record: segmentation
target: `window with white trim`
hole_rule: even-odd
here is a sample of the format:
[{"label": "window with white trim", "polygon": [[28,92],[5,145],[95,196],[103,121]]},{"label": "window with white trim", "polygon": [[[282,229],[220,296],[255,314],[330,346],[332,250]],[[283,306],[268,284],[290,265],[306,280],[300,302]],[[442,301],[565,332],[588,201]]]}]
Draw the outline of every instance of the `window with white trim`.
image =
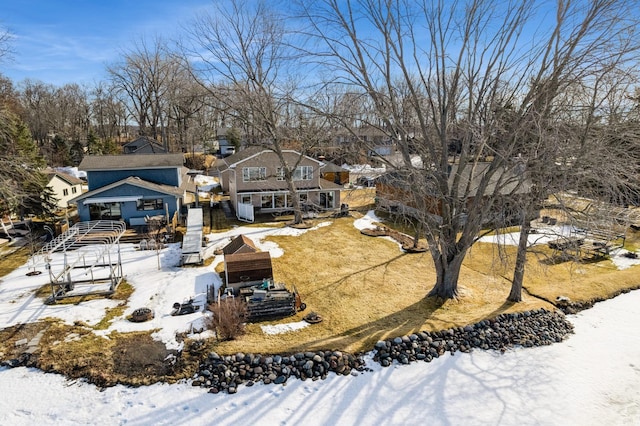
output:
[{"label": "window with white trim", "polygon": [[293,176],[293,180],[299,181],[300,180],[312,180],[313,176],[313,167],[311,166],[300,166],[295,169]]},{"label": "window with white trim", "polygon": [[261,207],[264,208],[273,208],[273,194],[263,194],[261,197]]},{"label": "window with white trim", "polygon": [[277,169],[276,180],[279,181],[284,181],[285,179],[285,169],[280,167],[278,168]]},{"label": "window with white trim", "polygon": [[258,181],[266,180],[267,175],[266,172],[266,167],[242,167],[243,178],[243,182]]},{"label": "window with white trim", "polygon": [[63,196],[68,196],[69,192],[67,188],[63,189]]},{"label": "window with white trim", "polygon": [[160,197],[160,199],[141,199],[137,200],[136,204],[137,210],[142,210],[146,211],[155,210],[163,210],[163,201]]}]

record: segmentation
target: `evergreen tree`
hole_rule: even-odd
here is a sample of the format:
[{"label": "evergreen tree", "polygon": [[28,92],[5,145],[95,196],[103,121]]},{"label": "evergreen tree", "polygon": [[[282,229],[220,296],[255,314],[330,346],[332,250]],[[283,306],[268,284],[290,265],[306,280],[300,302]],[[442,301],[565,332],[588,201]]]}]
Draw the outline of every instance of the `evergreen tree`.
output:
[{"label": "evergreen tree", "polygon": [[26,126],[12,112],[5,108],[0,108],[0,213],[4,215],[14,212],[27,213],[49,216],[56,207],[52,192],[47,186],[47,178],[40,172],[45,164],[43,158],[38,154],[38,150]]},{"label": "evergreen tree", "polygon": [[82,160],[84,156],[84,148],[80,141],[76,140],[77,141],[74,141],[69,150],[70,155],[70,159],[72,163],[72,165],[76,166],[79,165]]},{"label": "evergreen tree", "polygon": [[53,139],[52,143],[53,147],[53,152],[54,154],[53,159],[54,165],[59,166],[70,166],[72,162],[71,163],[71,158],[69,146],[68,142],[62,137],[57,134]]},{"label": "evergreen tree", "polygon": [[92,129],[90,129],[87,138],[87,153],[90,155],[102,155],[102,145],[101,143],[95,134]]}]

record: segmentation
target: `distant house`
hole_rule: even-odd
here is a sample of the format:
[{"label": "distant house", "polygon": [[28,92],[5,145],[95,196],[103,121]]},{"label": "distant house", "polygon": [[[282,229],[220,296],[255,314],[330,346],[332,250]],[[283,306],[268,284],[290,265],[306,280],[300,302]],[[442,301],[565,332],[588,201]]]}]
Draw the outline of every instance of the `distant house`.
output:
[{"label": "distant house", "polygon": [[243,235],[239,235],[232,240],[228,245],[223,248],[225,272],[225,280],[227,288],[232,289],[234,294],[238,294],[241,288],[260,284],[266,279],[268,280],[273,278],[272,264],[269,252],[259,252],[251,240]]},{"label": "distant house", "polygon": [[163,145],[152,139],[145,136],[141,136],[136,139],[123,145],[123,150],[124,154],[166,154],[167,150],[163,146]]},{"label": "distant house", "polygon": [[227,132],[232,128],[220,128],[217,132],[216,138],[218,147],[218,150],[221,157],[226,157],[232,155],[236,153],[236,148],[234,144],[230,141],[229,141],[227,137]]},{"label": "distant house", "polygon": [[195,186],[187,174],[188,169],[183,166],[184,161],[183,154],[141,154],[132,155],[86,156],[79,166],[80,170],[86,171],[89,191],[75,198],[71,202],[77,205],[79,218],[83,221],[103,219],[122,220],[131,226],[144,225],[147,217],[160,216],[172,218],[174,214],[181,212],[182,207],[194,201]]},{"label": "distant house", "polygon": [[330,162],[323,162],[323,164],[320,168],[320,176],[321,178],[334,183],[338,185],[344,185],[349,183],[350,176],[350,172],[342,167]]},{"label": "distant house", "polygon": [[80,179],[68,174],[47,169],[44,173],[48,176],[48,182],[47,186],[51,189],[57,201],[57,207],[62,209],[69,207],[68,202],[82,193],[82,187],[84,182]]},{"label": "distant house", "polygon": [[[218,165],[222,190],[229,193],[230,200],[240,219],[252,220],[253,211],[270,212],[281,212],[291,210],[293,202],[284,177],[284,173],[278,156],[271,150],[259,147],[250,147],[221,160]],[[328,210],[337,209],[340,205],[340,192],[342,186],[321,178],[321,168],[324,163],[292,150],[287,150],[283,152],[287,164],[297,164],[294,174],[294,179],[297,195],[301,204]],[[250,210],[249,214],[241,213],[246,210]]]},{"label": "distant house", "polygon": [[[483,222],[488,223],[499,220],[503,223],[507,223],[517,218],[518,208],[531,189],[531,185],[523,172],[516,167],[493,174],[482,194],[479,193],[481,181],[487,169],[491,166],[490,163],[477,163],[475,167],[469,166],[462,169],[459,173],[457,164],[452,164],[449,174],[449,186],[453,185],[454,180],[458,172],[460,193],[467,193],[466,205],[470,206],[478,196],[484,198],[492,197],[494,201]],[[376,193],[376,200],[378,207],[394,212],[410,215],[418,215],[425,212],[440,217],[442,210],[442,201],[437,195],[435,188],[431,192],[428,188],[421,194],[427,194],[424,198],[416,197],[417,192],[413,189],[410,183],[396,172],[389,172],[375,179]],[[463,218],[466,212],[461,212]],[[428,195],[429,191],[434,195]]]}]

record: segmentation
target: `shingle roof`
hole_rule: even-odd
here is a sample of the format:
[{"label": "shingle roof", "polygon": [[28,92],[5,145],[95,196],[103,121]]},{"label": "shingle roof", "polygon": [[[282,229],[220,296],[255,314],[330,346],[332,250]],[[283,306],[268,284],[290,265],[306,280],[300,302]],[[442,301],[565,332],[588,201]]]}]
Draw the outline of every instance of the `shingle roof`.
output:
[{"label": "shingle roof", "polygon": [[221,160],[219,165],[216,161],[216,165],[219,171],[225,170],[232,165],[236,163],[252,156],[266,149],[264,147],[254,146],[250,146],[232,155],[222,159]]},{"label": "shingle roof", "polygon": [[342,167],[335,164],[331,162],[324,162],[324,163],[320,168],[321,173],[340,172],[346,172],[349,170],[347,170]]},{"label": "shingle roof", "polygon": [[81,179],[77,178],[76,177],[65,173],[53,171],[45,171],[45,174],[49,177],[50,181],[53,177],[58,177],[66,182],[70,185],[80,185],[84,183]]},{"label": "shingle roof", "polygon": [[[494,193],[502,195],[521,194],[530,192],[531,186],[530,182],[525,174],[516,167],[508,168],[504,167],[492,174],[484,191],[484,195],[490,195]],[[461,194],[466,194],[470,197],[477,196],[481,182],[485,174],[491,166],[491,163],[478,163],[474,165],[470,164],[460,168],[458,164],[452,164],[448,179],[449,187],[453,187],[456,175],[457,173],[459,178],[458,187]],[[396,171],[389,172],[377,178],[378,182],[406,190],[409,189],[411,178]],[[435,196],[435,180],[432,180],[432,190]]]},{"label": "shingle roof", "polygon": [[344,189],[343,185],[340,185],[322,178],[320,178],[319,181],[319,185],[321,190],[336,189]]},{"label": "shingle roof", "polygon": [[238,253],[257,252],[257,249],[254,244],[252,240],[243,235],[240,235],[232,239],[230,243],[226,245],[223,249],[223,253],[225,256]]},{"label": "shingle roof", "polygon": [[182,167],[184,163],[184,155],[180,153],[176,154],[149,154],[127,155],[110,155],[96,156],[92,155],[84,157],[78,168],[85,171],[102,170],[121,170],[151,168],[169,168]]},{"label": "shingle roof", "polygon": [[240,272],[271,270],[272,266],[271,258],[269,252],[257,252],[253,253],[238,253],[225,256],[226,270],[228,274]]}]

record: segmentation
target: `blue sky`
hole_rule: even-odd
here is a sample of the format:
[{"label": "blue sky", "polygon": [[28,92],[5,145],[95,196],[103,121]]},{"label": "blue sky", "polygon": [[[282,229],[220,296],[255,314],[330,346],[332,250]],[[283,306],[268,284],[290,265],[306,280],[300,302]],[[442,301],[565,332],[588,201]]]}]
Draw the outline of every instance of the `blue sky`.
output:
[{"label": "blue sky", "polygon": [[15,52],[14,59],[0,63],[0,73],[18,83],[26,78],[38,80],[58,86],[68,83],[91,84],[105,79],[106,65],[117,60],[121,51],[130,47],[134,41],[146,37],[161,36],[165,38],[172,38],[182,32],[181,27],[196,15],[200,9],[211,4],[211,0],[0,0],[0,28],[7,29],[14,35],[12,47]]}]

